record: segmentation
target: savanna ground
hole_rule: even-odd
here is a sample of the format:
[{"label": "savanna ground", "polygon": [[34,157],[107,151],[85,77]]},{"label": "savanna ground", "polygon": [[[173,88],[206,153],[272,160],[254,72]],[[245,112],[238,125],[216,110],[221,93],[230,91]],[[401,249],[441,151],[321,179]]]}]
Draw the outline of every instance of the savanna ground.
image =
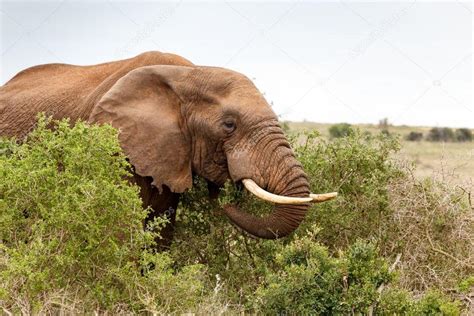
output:
[{"label": "savanna ground", "polygon": [[[395,126],[391,125],[387,128],[390,133],[395,135],[399,135],[401,143],[401,150],[395,154],[399,158],[415,163],[416,167],[414,174],[418,177],[430,177],[443,178],[450,177],[453,181],[461,183],[468,183],[474,181],[474,142],[465,142],[461,143],[451,142],[433,142],[425,140],[417,141],[409,141],[405,140],[406,136],[413,131],[422,133],[427,136],[431,127],[407,126]],[[288,122],[290,129],[294,131],[302,131],[315,129],[319,131],[323,137],[329,138],[329,128],[334,124],[329,124],[309,122]],[[376,134],[381,132],[381,128],[377,125],[363,124],[353,126],[364,132],[365,131]]]},{"label": "savanna ground", "polygon": [[296,156],[305,169],[313,192],[339,191],[339,197],[333,201],[312,206],[300,227],[290,236],[277,240],[254,239],[232,226],[221,212],[222,205],[233,203],[257,215],[264,215],[273,207],[228,184],[217,201],[209,201],[206,182],[196,177],[193,189],[184,194],[177,213],[175,240],[168,251],[154,252],[154,240],[165,220],[159,219],[144,230],[142,224],[149,211],[141,206],[137,187],[126,181],[130,168],[119,146],[117,132],[109,126],[89,126],[81,122],[72,126],[66,121],[52,123],[46,117],[40,117],[38,127],[20,143],[6,139],[0,140],[0,307],[4,314],[194,314],[335,315],[472,315],[474,311],[474,214],[471,185],[449,180],[449,171],[440,169],[441,177],[425,177],[412,165],[404,152],[419,153],[419,159],[436,170],[436,154],[418,148],[435,144],[417,143],[410,149],[393,134],[385,135],[374,129],[370,135],[361,130],[343,138],[327,139],[327,128],[299,133],[290,129],[288,135]]}]

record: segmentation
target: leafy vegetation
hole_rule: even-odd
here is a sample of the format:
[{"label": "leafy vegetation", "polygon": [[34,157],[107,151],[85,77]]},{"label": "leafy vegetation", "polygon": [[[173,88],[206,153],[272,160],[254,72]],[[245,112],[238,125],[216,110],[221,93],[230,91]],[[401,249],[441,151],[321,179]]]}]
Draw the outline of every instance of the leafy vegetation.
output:
[{"label": "leafy vegetation", "polygon": [[[156,253],[151,250],[157,230],[143,230],[142,223],[148,210],[142,208],[138,195],[138,188],[128,182],[129,166],[120,150],[115,130],[108,126],[89,126],[80,122],[71,127],[67,121],[56,122],[53,130],[45,128],[52,122],[41,117],[37,129],[20,145],[9,139],[0,143],[0,305],[6,313],[85,313],[90,311],[117,313],[178,313],[193,312],[204,314],[231,312],[310,314],[453,315],[469,312],[469,301],[474,289],[474,222],[469,188],[457,188],[431,179],[419,180],[412,177],[412,168],[393,158],[400,146],[397,138],[383,134],[371,136],[354,129],[347,137],[324,140],[317,132],[289,135],[296,154],[307,172],[313,192],[338,191],[341,195],[334,201],[312,206],[303,224],[289,238],[273,241],[253,239],[230,225],[218,206],[231,201],[256,214],[266,214],[272,207],[229,184],[224,188],[218,201],[209,201],[206,182],[196,177],[193,189],[183,196],[177,215],[175,239],[169,251]],[[156,225],[165,225],[159,218]]]},{"label": "leafy vegetation", "polygon": [[199,265],[190,265],[179,271],[172,269],[173,259],[166,253],[153,253],[149,251],[154,237],[153,233],[143,230],[142,222],[148,212],[142,208],[137,189],[126,180],[129,166],[120,150],[116,132],[111,126],[97,127],[79,123],[70,129],[67,121],[58,122],[54,131],[46,129],[49,121],[42,117],[36,129],[21,146],[11,141],[4,141],[0,147],[3,153],[0,157],[0,262],[0,306],[15,313],[46,313],[59,309],[75,313],[101,309],[120,311],[123,305],[126,310],[145,310],[165,312],[181,308],[185,310],[199,302],[202,290],[203,267]]},{"label": "leafy vegetation", "polygon": [[329,134],[331,138],[340,138],[348,136],[352,134],[353,132],[353,130],[350,124],[346,123],[341,123],[333,125],[329,128]]},{"label": "leafy vegetation", "polygon": [[411,141],[421,141],[423,138],[423,133],[421,132],[411,131],[405,138],[406,140]]},{"label": "leafy vegetation", "polygon": [[473,139],[473,135],[471,130],[466,128],[459,128],[461,129],[457,129],[455,133],[455,137],[458,142],[471,142]]},{"label": "leafy vegetation", "polygon": [[443,128],[435,127],[433,128],[432,128],[427,136],[427,140],[437,142],[441,141],[446,142],[453,141],[454,139],[454,132],[451,128],[445,127]]},{"label": "leafy vegetation", "polygon": [[[454,130],[447,127],[433,127],[428,132],[425,139],[430,142],[471,142],[473,139],[473,135],[471,130],[467,128],[461,128]],[[354,129],[350,124],[344,123],[340,123],[329,126],[328,130],[329,136],[330,139],[346,137],[351,135],[354,133]],[[387,136],[391,134],[390,130],[391,126],[386,118],[379,121],[378,128],[381,133]],[[418,131],[411,131],[403,138],[408,141],[421,141],[423,138],[423,133]],[[285,123],[285,131],[289,131],[288,123]],[[366,129],[365,134],[371,134]]]},{"label": "leafy vegetation", "polygon": [[453,129],[445,127],[444,128],[434,127],[429,132],[427,136],[427,141],[440,142],[470,142],[473,138],[471,129],[463,128],[457,129],[454,131]]}]

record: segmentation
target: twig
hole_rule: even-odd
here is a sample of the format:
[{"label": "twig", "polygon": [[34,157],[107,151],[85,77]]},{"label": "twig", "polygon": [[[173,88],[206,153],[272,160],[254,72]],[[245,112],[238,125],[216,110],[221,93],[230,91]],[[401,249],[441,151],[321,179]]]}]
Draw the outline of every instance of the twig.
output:
[{"label": "twig", "polygon": [[464,266],[464,262],[460,260],[452,255],[446,252],[441,249],[435,247],[431,239],[428,231],[426,229],[426,236],[430,245],[432,250],[439,253],[444,255],[449,258],[450,258],[455,261],[462,266]]},{"label": "twig", "polygon": [[8,311],[5,307],[2,306],[2,310],[3,310],[5,314],[10,316],[13,315],[12,313]]},{"label": "twig", "polygon": [[403,254],[399,253],[396,258],[396,259],[392,265],[389,269],[389,272],[392,273],[394,271],[400,260],[402,255]]},{"label": "twig", "polygon": [[474,209],[474,207],[472,203],[471,196],[471,191],[467,191],[467,190],[460,186],[458,186],[466,195],[467,193],[468,201],[469,205],[471,209]]},{"label": "twig", "polygon": [[254,269],[256,269],[256,265],[255,260],[249,248],[249,246],[247,242],[247,237],[245,236],[243,236],[245,248],[251,260],[251,263]]}]

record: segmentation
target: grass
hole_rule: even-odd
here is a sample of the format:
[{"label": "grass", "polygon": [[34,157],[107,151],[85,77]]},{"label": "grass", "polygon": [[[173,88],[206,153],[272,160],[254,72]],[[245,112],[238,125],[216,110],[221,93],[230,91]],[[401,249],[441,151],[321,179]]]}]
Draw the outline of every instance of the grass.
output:
[{"label": "grass", "polygon": [[[474,142],[458,143],[431,142],[425,141],[413,142],[405,140],[405,136],[412,131],[421,132],[426,136],[432,127],[392,126],[388,127],[390,133],[400,135],[402,146],[400,151],[397,155],[408,162],[413,162],[417,165],[414,172],[416,177],[421,178],[430,177],[441,178],[449,175],[452,180],[459,183],[472,183],[474,180]],[[329,138],[329,129],[333,124],[318,123],[310,122],[289,122],[290,129],[296,131],[317,129],[324,137]],[[377,125],[367,124],[354,125],[363,131],[369,132],[372,134],[380,133],[381,129]]]}]

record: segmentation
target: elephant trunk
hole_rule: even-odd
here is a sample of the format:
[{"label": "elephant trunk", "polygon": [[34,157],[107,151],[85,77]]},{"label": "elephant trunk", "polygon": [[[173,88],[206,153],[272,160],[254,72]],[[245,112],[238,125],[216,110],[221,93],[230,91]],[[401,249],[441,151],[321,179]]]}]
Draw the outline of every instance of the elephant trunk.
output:
[{"label": "elephant trunk", "polygon": [[[296,159],[287,141],[284,137],[283,133],[273,134],[270,140],[259,142],[259,145],[263,143],[272,154],[268,155],[262,154],[262,151],[255,150],[257,156],[251,156],[254,163],[254,167],[258,168],[257,176],[253,179],[259,186],[264,188],[274,194],[284,197],[300,198],[304,197],[308,198],[310,195],[309,183],[301,165]],[[310,202],[299,201],[298,203],[286,204],[277,204],[269,215],[262,217],[257,217],[244,211],[233,205],[227,205],[223,208],[226,214],[234,224],[254,236],[267,239],[273,239],[286,236],[295,230],[303,220],[310,205]],[[274,143],[274,146],[268,146],[268,142]]]},{"label": "elephant trunk", "polygon": [[261,238],[270,239],[274,239],[287,236],[296,229],[304,218],[310,203],[304,203],[306,204],[290,205],[281,204],[276,205],[272,213],[264,218],[257,217],[241,210],[237,206],[231,205],[224,206],[224,211],[233,223],[247,232],[252,235]]}]

